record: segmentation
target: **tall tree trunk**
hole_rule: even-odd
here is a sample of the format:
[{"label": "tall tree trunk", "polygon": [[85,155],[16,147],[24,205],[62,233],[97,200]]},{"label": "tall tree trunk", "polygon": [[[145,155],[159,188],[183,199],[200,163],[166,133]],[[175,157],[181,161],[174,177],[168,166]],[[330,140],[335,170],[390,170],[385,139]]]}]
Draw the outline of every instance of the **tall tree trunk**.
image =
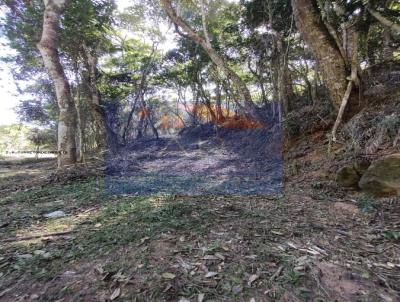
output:
[{"label": "tall tree trunk", "polygon": [[288,56],[284,46],[284,42],[283,35],[279,33],[276,37],[276,41],[275,45],[277,52],[277,61],[275,66],[274,66],[277,70],[277,85],[279,100],[283,105],[285,115],[290,112],[291,108],[291,104],[294,97],[292,82],[288,67],[288,62],[287,58]]},{"label": "tall tree trunk", "polygon": [[271,60],[270,67],[271,65],[271,75],[272,91],[272,95],[273,101],[280,101],[279,88],[279,60],[278,56],[274,55]]},{"label": "tall tree trunk", "polygon": [[391,45],[391,35],[389,30],[385,28],[383,31],[382,36],[383,34],[383,40],[382,59],[385,61],[389,62],[393,60],[394,58],[394,50]]},{"label": "tall tree trunk", "polygon": [[319,64],[322,76],[325,83],[330,94],[333,105],[338,109],[340,107],[343,96],[345,94],[347,87],[347,77],[350,73],[350,71],[346,69],[346,63],[339,49],[322,20],[319,9],[315,0],[292,0],[292,5],[297,27],[302,35],[303,38],[314,54]]},{"label": "tall tree trunk", "polygon": [[292,82],[292,80],[286,63],[285,62],[281,62],[281,64],[279,72],[279,91],[280,101],[282,102],[284,109],[285,114],[288,114],[292,109],[292,104],[294,97]]},{"label": "tall tree trunk", "polygon": [[[97,129],[96,138],[96,142],[99,150],[103,150],[107,148],[107,143],[113,134],[108,131],[107,123],[106,118],[106,113],[101,103],[101,95],[97,86],[97,81],[99,74],[97,66],[98,64],[98,59],[96,54],[93,54],[91,50],[84,45],[85,57],[89,76],[88,78],[90,93],[90,106],[93,119],[95,123]],[[113,141],[115,139],[111,139]]]},{"label": "tall tree trunk", "polygon": [[60,62],[60,58],[57,50],[58,46],[57,36],[60,18],[66,6],[67,0],[48,0],[43,2],[45,3],[45,7],[41,40],[37,45],[43,59],[45,65],[54,83],[59,111],[58,126],[58,166],[59,168],[76,163],[76,143],[75,139],[77,115],[68,80],[66,76],[63,68]]},{"label": "tall tree trunk", "polygon": [[288,114],[292,109],[292,103],[294,98],[294,94],[293,89],[292,80],[286,57],[286,54],[283,54],[280,59],[279,76],[279,80],[278,84],[279,90],[279,98],[283,105],[285,114]]},{"label": "tall tree trunk", "polygon": [[262,123],[264,120],[263,116],[261,115],[253,101],[249,90],[243,80],[229,67],[227,63],[210,44],[209,41],[204,38],[194,31],[176,12],[172,6],[171,0],[160,0],[166,13],[170,19],[177,27],[182,28],[189,38],[202,47],[206,53],[207,53],[211,60],[224,74],[234,85],[237,91],[244,102],[244,107],[239,103],[236,104],[243,109],[250,116],[256,119]]},{"label": "tall tree trunk", "polygon": [[83,150],[84,142],[84,131],[83,133],[84,124],[83,126],[84,114],[82,108],[81,92],[80,90],[81,82],[79,78],[79,65],[76,60],[73,65],[74,65],[74,70],[76,86],[71,88],[72,95],[75,101],[75,105],[77,113],[77,129],[76,133],[77,161],[80,162],[84,162],[84,154]]},{"label": "tall tree trunk", "polygon": [[81,101],[79,86],[79,83],[76,88],[76,102],[75,100],[77,115],[77,128],[76,135],[77,155],[77,161],[80,162],[84,162],[83,145],[84,145],[83,140],[84,140],[83,123],[83,112],[81,106],[82,106]]}]

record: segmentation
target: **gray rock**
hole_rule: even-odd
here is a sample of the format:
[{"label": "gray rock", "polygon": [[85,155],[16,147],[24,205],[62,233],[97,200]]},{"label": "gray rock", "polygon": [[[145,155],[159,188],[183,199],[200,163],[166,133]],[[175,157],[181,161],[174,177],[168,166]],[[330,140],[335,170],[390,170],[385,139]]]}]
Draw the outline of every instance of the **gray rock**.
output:
[{"label": "gray rock", "polygon": [[345,187],[352,187],[357,188],[360,180],[361,176],[355,168],[354,166],[345,166],[340,169],[337,173],[337,175],[336,180],[339,185]]},{"label": "gray rock", "polygon": [[391,155],[385,156],[372,163],[371,165],[363,175],[359,183],[359,187],[363,190],[367,192],[376,196],[381,196],[400,195],[400,153],[396,153]]},{"label": "gray rock", "polygon": [[61,218],[66,216],[65,212],[61,211],[62,210],[58,210],[53,212],[52,212],[42,215],[46,218]]},{"label": "gray rock", "polygon": [[358,184],[362,176],[368,168],[370,164],[370,162],[366,160],[362,159],[360,159],[356,161],[351,165],[342,167],[342,168],[338,170],[336,178],[337,183],[341,186],[346,187],[359,188]]}]

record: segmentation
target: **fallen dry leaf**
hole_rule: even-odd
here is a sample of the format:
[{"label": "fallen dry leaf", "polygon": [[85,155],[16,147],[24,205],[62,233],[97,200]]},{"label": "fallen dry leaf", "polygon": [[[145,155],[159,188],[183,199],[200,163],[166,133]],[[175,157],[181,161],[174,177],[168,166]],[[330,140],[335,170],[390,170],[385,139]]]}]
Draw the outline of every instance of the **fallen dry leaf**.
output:
[{"label": "fallen dry leaf", "polygon": [[121,290],[119,287],[115,289],[111,295],[110,298],[111,302],[112,301],[116,299],[120,296],[121,292]]},{"label": "fallen dry leaf", "polygon": [[201,259],[206,260],[218,260],[219,258],[217,256],[211,255],[206,255]]},{"label": "fallen dry leaf", "polygon": [[215,276],[219,274],[216,272],[208,272],[205,276],[206,278],[210,278]]},{"label": "fallen dry leaf", "polygon": [[199,302],[203,302],[205,297],[205,294],[204,293],[200,293],[199,295],[198,293],[198,297],[197,301]]},{"label": "fallen dry leaf", "polygon": [[141,238],[140,240],[140,244],[138,245],[142,245],[143,244],[150,239],[150,237],[146,237],[148,236]]},{"label": "fallen dry leaf", "polygon": [[166,272],[162,274],[162,276],[164,279],[168,279],[170,280],[175,278],[177,276],[172,273]]},{"label": "fallen dry leaf", "polygon": [[164,293],[168,291],[168,290],[172,288],[172,286],[169,282],[166,287],[165,287],[163,291]]},{"label": "fallen dry leaf", "polygon": [[221,245],[221,248],[225,251],[230,251],[230,248],[229,247],[225,245]]},{"label": "fallen dry leaf", "polygon": [[253,282],[257,280],[259,277],[259,275],[255,274],[254,274],[250,276],[248,282],[248,286],[251,286]]},{"label": "fallen dry leaf", "polygon": [[101,267],[103,266],[97,265],[94,267],[94,270],[98,273],[102,275],[103,273],[104,275],[104,269]]}]

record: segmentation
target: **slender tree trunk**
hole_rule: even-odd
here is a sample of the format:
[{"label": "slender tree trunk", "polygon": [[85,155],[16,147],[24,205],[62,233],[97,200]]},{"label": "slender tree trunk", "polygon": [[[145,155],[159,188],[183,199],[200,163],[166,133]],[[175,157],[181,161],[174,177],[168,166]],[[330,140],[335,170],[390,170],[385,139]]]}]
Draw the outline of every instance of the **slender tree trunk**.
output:
[{"label": "slender tree trunk", "polygon": [[244,102],[244,107],[239,103],[237,103],[238,106],[243,108],[247,114],[261,122],[264,122],[264,119],[260,113],[257,107],[252,100],[251,93],[242,79],[229,67],[227,63],[210,44],[207,40],[194,31],[176,12],[172,6],[171,0],[160,0],[166,13],[170,19],[177,27],[182,28],[189,38],[202,47],[209,56],[211,60],[224,74],[234,85],[240,96]]},{"label": "slender tree trunk", "polygon": [[191,126],[195,126],[197,125],[199,120],[198,116],[199,98],[199,94],[196,88],[194,82],[191,86],[192,96],[194,101],[193,108],[190,114],[188,110],[187,111],[191,117]]},{"label": "slender tree trunk", "polygon": [[135,112],[137,103],[139,97],[138,95],[134,97],[135,99],[133,103],[129,113],[128,116],[127,122],[124,129],[122,137],[124,145],[125,144],[127,143],[127,135],[130,127],[131,121],[132,121],[134,112]]},{"label": "slender tree trunk", "polygon": [[144,101],[144,97],[142,93],[140,96],[140,103],[139,120],[137,128],[137,137],[135,138],[139,139],[146,135],[147,129],[147,123],[148,121],[147,116],[148,114],[146,102]]},{"label": "slender tree trunk", "polygon": [[344,115],[345,110],[354,84],[358,82],[357,72],[358,64],[358,33],[353,31],[352,36],[352,43],[351,74],[349,82],[345,93],[343,97],[341,105],[338,112],[337,118],[333,127],[331,137],[331,142],[336,142],[336,133]]},{"label": "slender tree trunk", "polygon": [[394,50],[391,45],[391,37],[390,32],[388,29],[384,29],[383,34],[383,43],[382,56],[383,60],[389,62],[393,60],[394,58],[394,54],[393,56]]},{"label": "slender tree trunk", "polygon": [[[248,62],[248,66],[249,70],[256,78],[261,91],[261,97],[264,105],[268,103],[264,85],[264,82],[262,68],[261,66],[256,66],[256,69],[254,70],[252,69],[251,62],[251,57],[249,57]],[[260,61],[263,59],[261,59],[258,64],[259,65],[261,65]]]},{"label": "slender tree trunk", "polygon": [[218,119],[217,120],[217,116],[214,111],[211,104],[210,99],[210,98],[206,93],[204,89],[200,79],[197,78],[196,82],[197,82],[198,89],[199,93],[202,97],[203,101],[209,112],[211,118],[211,122],[216,123]]},{"label": "slender tree trunk", "polygon": [[49,0],[44,1],[45,7],[41,40],[37,45],[43,59],[45,65],[54,83],[59,111],[58,126],[58,166],[59,168],[76,163],[76,143],[75,139],[77,115],[75,105],[72,97],[69,83],[62,66],[60,62],[60,58],[57,50],[58,46],[57,36],[59,27],[59,21],[67,3],[67,0]]},{"label": "slender tree trunk", "polygon": [[123,136],[123,141],[125,145],[126,143],[126,136],[129,129],[138,100],[142,103],[142,107],[143,109],[143,97],[145,93],[148,73],[150,71],[150,67],[148,65],[143,71],[141,76],[141,80],[139,85],[138,90],[135,95],[135,100],[130,112],[129,113],[127,123],[124,129]]},{"label": "slender tree trunk", "polygon": [[324,81],[330,94],[333,105],[339,110],[343,96],[347,89],[347,81],[346,79],[350,72],[346,68],[346,63],[339,49],[322,20],[317,4],[315,0],[292,0],[292,5],[297,27],[302,35],[303,38],[314,54],[319,64]]},{"label": "slender tree trunk", "polygon": [[141,115],[138,123],[137,130],[137,134],[136,139],[139,139],[143,137],[143,128],[145,119],[144,115]]},{"label": "slender tree trunk", "polygon": [[222,101],[221,90],[221,86],[219,82],[217,82],[215,90],[216,94],[216,105],[217,121],[219,122],[223,122],[225,119],[222,108]]},{"label": "slender tree trunk", "polygon": [[292,102],[294,98],[293,88],[292,83],[292,81],[286,61],[285,60],[281,60],[279,71],[279,82],[278,82],[280,101],[282,102],[284,109],[285,114],[288,114],[292,109]]},{"label": "slender tree trunk", "polygon": [[279,100],[282,102],[285,114],[289,113],[291,109],[291,103],[294,97],[291,77],[289,73],[287,58],[287,52],[285,51],[284,42],[282,35],[279,35],[276,44],[278,55],[278,66],[276,66],[278,73],[278,84]]},{"label": "slender tree trunk", "polygon": [[272,89],[273,101],[280,101],[279,88],[279,61],[277,56],[273,56],[272,60],[271,61],[271,77]]},{"label": "slender tree trunk", "polygon": [[76,92],[76,100],[75,105],[76,103],[77,119],[77,130],[76,134],[77,154],[77,161],[82,162],[84,161],[83,146],[83,136],[84,138],[83,129],[83,114],[81,106],[81,100],[80,96],[79,85],[77,85]]},{"label": "slender tree trunk", "polygon": [[111,136],[112,134],[108,132],[107,128],[106,113],[104,109],[101,105],[101,95],[97,86],[97,81],[99,73],[97,67],[98,63],[98,59],[96,55],[85,45],[83,45],[85,58],[89,76],[88,81],[91,96],[90,97],[90,106],[93,119],[97,129],[96,138],[96,142],[99,150],[103,150],[107,148],[108,136]]},{"label": "slender tree trunk", "polygon": [[81,92],[80,89],[81,83],[79,77],[79,65],[75,59],[74,64],[74,70],[76,87],[71,86],[71,90],[72,94],[75,101],[75,105],[77,113],[77,129],[76,134],[77,156],[77,162],[84,162],[83,145],[84,147],[84,137],[83,130],[84,126],[83,124],[84,116],[82,108]]},{"label": "slender tree trunk", "polygon": [[157,138],[155,139],[159,139],[159,136],[158,131],[154,123],[153,119],[151,115],[152,110],[153,111],[150,107],[150,111],[148,115],[147,114],[147,118],[148,124],[149,124],[154,136]]}]

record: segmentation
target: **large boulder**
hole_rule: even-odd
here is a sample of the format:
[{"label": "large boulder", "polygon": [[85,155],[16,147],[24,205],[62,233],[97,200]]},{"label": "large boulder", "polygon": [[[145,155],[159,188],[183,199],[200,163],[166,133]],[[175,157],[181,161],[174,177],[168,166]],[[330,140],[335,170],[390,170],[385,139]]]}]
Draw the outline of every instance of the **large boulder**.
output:
[{"label": "large boulder", "polygon": [[385,156],[372,163],[365,173],[363,175],[359,183],[359,187],[363,190],[377,196],[381,196],[400,195],[400,153],[396,153],[391,155]]},{"label": "large boulder", "polygon": [[339,185],[345,187],[358,187],[358,183],[360,180],[361,176],[357,171],[354,166],[347,166],[343,167],[338,170],[336,180]]},{"label": "large boulder", "polygon": [[362,175],[367,169],[370,163],[367,161],[363,160],[359,160],[354,163],[354,164],[346,166],[343,167],[339,169],[337,173],[336,178],[337,183],[341,186],[346,187],[358,188],[358,184],[360,180]]}]

